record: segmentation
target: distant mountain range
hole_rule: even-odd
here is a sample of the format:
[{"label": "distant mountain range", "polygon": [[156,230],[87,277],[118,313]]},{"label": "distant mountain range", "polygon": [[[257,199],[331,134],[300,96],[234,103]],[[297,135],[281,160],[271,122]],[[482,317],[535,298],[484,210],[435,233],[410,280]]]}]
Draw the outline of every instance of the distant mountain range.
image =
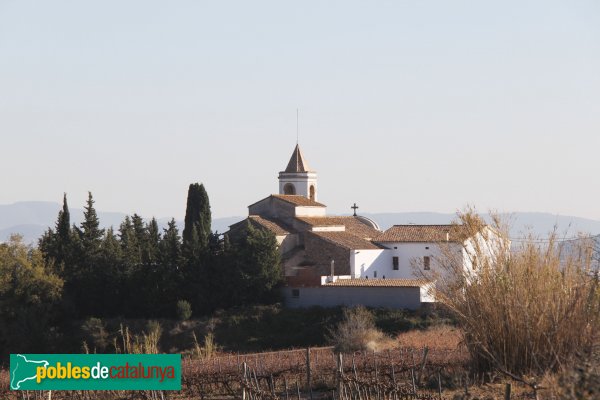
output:
[{"label": "distant mountain range", "polygon": [[[13,233],[21,234],[27,243],[34,243],[48,227],[54,227],[61,204],[53,202],[31,202],[20,202],[8,205],[0,205],[0,242],[5,240]],[[565,236],[573,236],[580,232],[596,235],[600,235],[600,221],[572,216],[559,216],[547,213],[529,212],[516,212],[506,216],[511,223],[511,237],[521,237],[528,232],[543,238],[556,227],[558,234]],[[369,213],[363,215],[376,221],[382,229],[386,229],[395,224],[444,224],[449,223],[456,219],[456,215],[430,212],[401,212],[397,213]],[[125,217],[126,213],[97,211],[102,227],[108,227],[113,226],[116,230]],[[237,215],[236,217],[215,218],[212,222],[213,231],[223,232],[227,231],[230,225],[245,218]],[[83,209],[71,208],[71,222],[78,225],[83,219]],[[161,228],[165,228],[170,218],[162,218],[157,220]],[[183,221],[177,221],[179,228],[183,230]]]},{"label": "distant mountain range", "polygon": [[[54,202],[26,201],[7,205],[0,205],[0,242],[7,240],[11,235],[16,233],[22,235],[26,243],[35,243],[49,227],[54,227],[62,204]],[[116,231],[127,214],[119,212],[105,212],[97,210],[98,217],[102,228],[114,227]],[[212,229],[219,232],[225,232],[230,225],[243,219],[245,217],[226,217],[214,219]],[[79,225],[83,220],[83,209],[77,208],[70,208],[71,223]],[[166,227],[171,218],[157,218],[158,225],[161,230]],[[184,225],[183,220],[176,220],[181,233]]]}]

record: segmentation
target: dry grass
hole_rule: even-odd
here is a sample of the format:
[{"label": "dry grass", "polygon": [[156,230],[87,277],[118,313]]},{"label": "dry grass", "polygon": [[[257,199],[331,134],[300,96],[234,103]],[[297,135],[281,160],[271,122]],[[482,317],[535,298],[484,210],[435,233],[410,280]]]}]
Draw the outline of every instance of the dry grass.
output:
[{"label": "dry grass", "polygon": [[433,350],[453,350],[461,348],[463,340],[463,332],[458,328],[446,325],[439,325],[423,330],[413,330],[399,334],[396,339],[396,346],[403,348],[420,348],[427,347]]},{"label": "dry grass", "polygon": [[116,353],[137,354],[159,354],[160,350],[158,346],[162,332],[162,326],[156,321],[149,321],[146,330],[139,335],[131,334],[129,328],[121,324],[119,332],[120,336],[120,340],[115,339],[113,343]]},{"label": "dry grass", "polygon": [[219,353],[220,349],[216,343],[212,332],[207,333],[204,338],[204,345],[200,345],[197,339],[196,333],[192,332],[193,339],[194,343],[194,348],[191,354],[192,357],[198,359],[208,359],[214,357]]},{"label": "dry grass", "polygon": [[592,254],[585,240],[570,244],[568,250],[555,234],[546,242],[542,243],[534,238],[522,242],[516,252],[511,252],[506,227],[497,220],[492,230],[486,228],[483,220],[471,211],[459,216],[470,237],[481,233],[485,238],[493,239],[495,231],[500,239],[491,247],[484,241],[474,243],[472,248],[465,246],[464,250],[469,258],[476,263],[476,276],[467,277],[464,272],[462,256],[449,250],[442,261],[445,272],[439,278],[438,298],[454,312],[464,332],[464,340],[476,369],[483,371],[495,369],[517,378],[530,374],[541,376],[569,364],[574,353],[587,351],[597,342],[600,329],[600,293],[597,276],[592,275]]}]

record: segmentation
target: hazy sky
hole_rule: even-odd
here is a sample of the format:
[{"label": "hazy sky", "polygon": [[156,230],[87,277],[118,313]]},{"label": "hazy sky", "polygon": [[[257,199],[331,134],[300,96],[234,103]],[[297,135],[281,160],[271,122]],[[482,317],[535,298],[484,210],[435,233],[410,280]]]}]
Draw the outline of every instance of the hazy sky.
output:
[{"label": "hazy sky", "polygon": [[296,108],[300,109],[300,143],[309,163],[319,174],[319,198],[334,213],[349,212],[354,201],[366,212],[407,211],[451,212],[472,203],[482,211],[540,211],[600,219],[600,1],[586,1],[280,1],[46,1],[0,0],[0,205],[25,200],[61,201],[63,191],[68,193],[71,207],[82,207],[88,190],[93,192],[98,210],[136,212],[146,217],[183,217],[188,183],[204,182],[216,217],[247,214],[247,205],[277,191],[277,174],[287,163],[296,141]]}]

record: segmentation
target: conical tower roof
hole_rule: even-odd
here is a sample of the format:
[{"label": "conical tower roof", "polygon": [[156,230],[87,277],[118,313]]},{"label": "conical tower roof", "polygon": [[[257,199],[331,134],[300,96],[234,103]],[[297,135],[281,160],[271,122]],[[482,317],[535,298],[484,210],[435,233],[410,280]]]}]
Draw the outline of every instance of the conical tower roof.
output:
[{"label": "conical tower roof", "polygon": [[297,144],[288,163],[287,167],[284,172],[288,173],[307,172],[311,172],[309,167],[302,153],[298,144]]}]

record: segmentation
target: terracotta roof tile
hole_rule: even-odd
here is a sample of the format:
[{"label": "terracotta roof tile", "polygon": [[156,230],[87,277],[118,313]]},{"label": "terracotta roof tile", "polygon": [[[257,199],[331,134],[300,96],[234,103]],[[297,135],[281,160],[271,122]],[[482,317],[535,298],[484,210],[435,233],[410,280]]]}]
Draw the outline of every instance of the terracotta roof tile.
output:
[{"label": "terracotta roof tile", "polygon": [[334,232],[321,231],[316,232],[309,232],[309,234],[315,235],[321,239],[345,248],[350,250],[369,249],[374,249],[378,250],[382,248],[369,241],[356,236],[350,233],[344,232],[332,231]]},{"label": "terracotta roof tile", "polygon": [[325,205],[312,200],[306,197],[299,195],[286,195],[274,194],[270,196],[276,198],[277,198],[297,206],[321,207],[326,207]]},{"label": "terracotta roof tile", "polygon": [[311,226],[316,227],[338,226],[341,225],[345,226],[345,231],[361,238],[370,240],[379,236],[381,232],[362,222],[359,218],[352,216],[329,216],[325,217],[297,217],[295,218]]},{"label": "terracotta roof tile", "polygon": [[347,287],[420,287],[433,283],[425,279],[360,279],[339,279],[334,282],[325,284],[324,286]]},{"label": "terracotta roof tile", "polygon": [[252,215],[247,218],[255,224],[268,230],[272,232],[276,235],[286,235],[290,233],[290,229],[279,221],[274,220],[255,215]]},{"label": "terracotta roof tile", "polygon": [[460,225],[395,225],[382,233],[372,240],[379,243],[388,242],[462,242],[467,236],[466,229]]}]

